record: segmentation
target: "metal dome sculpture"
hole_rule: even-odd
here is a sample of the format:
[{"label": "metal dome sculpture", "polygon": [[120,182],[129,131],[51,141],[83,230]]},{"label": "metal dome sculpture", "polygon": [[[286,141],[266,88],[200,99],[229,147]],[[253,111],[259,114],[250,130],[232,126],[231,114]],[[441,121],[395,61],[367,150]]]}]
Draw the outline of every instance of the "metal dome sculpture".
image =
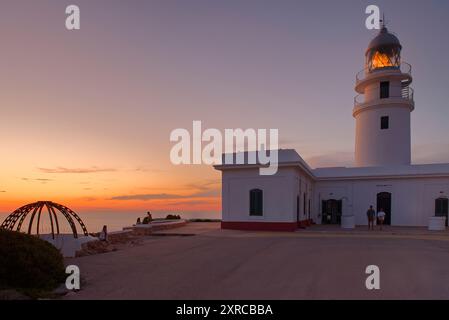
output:
[{"label": "metal dome sculpture", "polygon": [[[6,218],[0,227],[2,229],[13,230],[20,232],[22,225],[24,222],[27,215],[31,213],[31,217],[28,226],[28,234],[31,234],[34,220],[37,213],[37,220],[36,227],[37,235],[39,235],[39,228],[41,221],[41,216],[43,208],[46,207],[50,222],[52,238],[55,239],[55,225],[56,227],[56,234],[60,234],[59,222],[57,213],[58,211],[65,217],[71,228],[74,237],[78,239],[78,234],[75,222],[72,217],[76,219],[80,226],[85,236],[88,236],[88,232],[86,226],[77,214],[69,208],[59,204],[49,201],[40,201],[25,205],[16,210]],[[18,221],[17,228],[14,227]]]}]

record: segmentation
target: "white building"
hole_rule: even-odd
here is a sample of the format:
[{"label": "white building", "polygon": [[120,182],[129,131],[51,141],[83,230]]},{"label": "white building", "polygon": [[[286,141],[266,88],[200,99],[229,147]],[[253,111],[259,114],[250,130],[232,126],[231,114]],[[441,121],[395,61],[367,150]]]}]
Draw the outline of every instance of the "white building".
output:
[{"label": "white building", "polygon": [[383,27],[379,34],[371,41],[366,52],[366,68],[357,75],[355,90],[359,94],[355,99],[353,113],[356,123],[355,148],[355,168],[323,168],[313,169],[293,150],[279,150],[278,173],[272,176],[259,175],[259,165],[220,165],[214,167],[222,172],[222,228],[252,230],[276,230],[293,231],[310,223],[327,224],[340,224],[342,219],[351,218],[358,225],[367,225],[366,211],[371,204],[377,210],[382,208],[386,213],[385,223],[398,226],[427,226],[430,216],[448,216],[449,174],[449,164],[411,165],[411,114],[415,107],[413,98],[411,66],[401,60],[401,45],[397,37]]}]

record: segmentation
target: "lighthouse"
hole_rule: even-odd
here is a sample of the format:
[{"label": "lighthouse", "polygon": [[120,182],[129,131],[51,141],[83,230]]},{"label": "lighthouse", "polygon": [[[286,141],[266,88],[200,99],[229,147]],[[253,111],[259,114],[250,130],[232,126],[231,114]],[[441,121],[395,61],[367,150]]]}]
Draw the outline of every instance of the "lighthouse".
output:
[{"label": "lighthouse", "polygon": [[366,58],[365,67],[356,77],[355,91],[359,94],[354,100],[353,116],[356,122],[355,151],[355,167],[380,167],[398,165],[411,165],[411,113],[414,109],[413,89],[409,86],[412,82],[411,66],[401,60],[401,53],[402,47],[398,38],[383,25],[379,33],[369,44],[365,54]]},{"label": "lighthouse", "polygon": [[[222,174],[222,217],[221,228],[226,229],[251,230],[290,231],[304,228],[312,224],[336,224],[347,230],[367,223],[366,212],[370,205],[376,210],[386,212],[384,224],[398,226],[427,226],[433,230],[445,230],[445,224],[449,216],[449,163],[411,165],[411,114],[414,109],[411,66],[401,60],[402,47],[398,38],[383,25],[376,37],[370,42],[366,51],[365,68],[357,74],[355,88],[357,94],[354,103],[353,114],[356,124],[355,153],[355,166],[316,168],[311,168],[294,149],[278,149],[278,171],[273,175],[261,177],[259,169],[265,166],[261,163],[225,164],[215,166]],[[249,153],[240,153],[243,159],[249,159]],[[239,153],[233,153],[231,158],[237,158]]]}]

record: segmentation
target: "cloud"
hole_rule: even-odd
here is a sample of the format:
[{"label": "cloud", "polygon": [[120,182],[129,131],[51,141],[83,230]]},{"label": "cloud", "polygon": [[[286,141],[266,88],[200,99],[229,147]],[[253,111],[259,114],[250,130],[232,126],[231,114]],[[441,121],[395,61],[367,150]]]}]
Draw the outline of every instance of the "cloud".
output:
[{"label": "cloud", "polygon": [[209,189],[211,190],[207,190],[200,192],[198,192],[193,195],[195,197],[217,197],[221,195],[221,189]]},{"label": "cloud", "polygon": [[112,172],[116,171],[116,169],[110,168],[101,168],[97,167],[93,166],[95,167],[85,168],[67,168],[63,167],[51,168],[38,168],[41,172],[45,173],[62,174],[76,174],[93,173],[108,172]]},{"label": "cloud", "polygon": [[95,201],[98,199],[94,197],[83,197],[79,199],[81,200],[90,202],[91,201]]},{"label": "cloud", "polygon": [[307,158],[306,161],[310,166],[315,168],[326,167],[350,167],[354,165],[354,152],[345,152],[336,152],[318,155]]},{"label": "cloud", "polygon": [[23,181],[36,182],[40,182],[44,184],[48,182],[54,181],[54,179],[40,178],[27,178],[25,177],[20,179]]},{"label": "cloud", "polygon": [[441,163],[449,163],[449,144],[439,143],[430,143],[428,144],[424,144],[413,146],[412,154],[413,156],[413,163],[418,164]]},{"label": "cloud", "polygon": [[278,142],[279,146],[283,147],[288,146],[296,146],[307,143],[308,142],[306,139],[290,138],[281,137]]},{"label": "cloud", "polygon": [[221,181],[220,179],[210,179],[203,182],[195,183],[191,183],[184,186],[189,189],[190,189],[206,191],[210,191],[212,186],[213,189],[217,189],[220,187]]},{"label": "cloud", "polygon": [[0,190],[0,193],[6,193],[6,191],[4,190]]},{"label": "cloud", "polygon": [[165,170],[155,169],[143,166],[139,166],[141,167],[137,167],[130,171],[141,172],[147,173],[145,172],[159,173],[166,172]]},{"label": "cloud", "polygon": [[211,203],[210,200],[193,200],[189,201],[176,201],[170,202],[166,205],[169,206],[175,206],[192,205],[207,205]]},{"label": "cloud", "polygon": [[179,195],[175,194],[171,194],[162,193],[158,194],[142,194],[128,195],[116,196],[109,199],[112,200],[139,200],[146,201],[151,200],[172,199],[176,199],[189,198],[186,196]]},{"label": "cloud", "polygon": [[191,194],[186,195],[163,193],[153,193],[137,194],[114,196],[108,200],[119,200],[123,201],[136,200],[144,201],[155,200],[176,200],[183,199],[206,198],[215,198],[221,195],[221,179],[208,179],[203,182],[195,183],[191,183],[184,186],[185,189],[191,190]]},{"label": "cloud", "polygon": [[172,200],[181,199],[204,198],[211,198],[220,196],[220,191],[213,189],[214,190],[203,191],[195,193],[189,195],[169,194],[164,193],[154,194],[138,194],[128,195],[114,196],[108,200],[119,200],[123,201],[138,200],[142,201],[157,200]]}]

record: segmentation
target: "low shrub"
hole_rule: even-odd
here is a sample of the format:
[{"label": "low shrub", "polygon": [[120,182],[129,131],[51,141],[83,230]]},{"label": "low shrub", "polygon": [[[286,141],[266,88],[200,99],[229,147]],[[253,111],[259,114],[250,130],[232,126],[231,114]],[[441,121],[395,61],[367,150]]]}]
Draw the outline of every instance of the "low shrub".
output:
[{"label": "low shrub", "polygon": [[181,218],[181,216],[179,215],[174,215],[170,214],[166,216],[166,220],[180,220]]},{"label": "low shrub", "polygon": [[221,222],[221,220],[219,219],[190,219],[189,222]]},{"label": "low shrub", "polygon": [[16,232],[0,229],[0,284],[5,288],[13,288],[26,293],[43,291],[41,292],[49,291],[55,288],[64,281],[66,276],[63,259],[62,255],[54,246],[38,237]]}]

